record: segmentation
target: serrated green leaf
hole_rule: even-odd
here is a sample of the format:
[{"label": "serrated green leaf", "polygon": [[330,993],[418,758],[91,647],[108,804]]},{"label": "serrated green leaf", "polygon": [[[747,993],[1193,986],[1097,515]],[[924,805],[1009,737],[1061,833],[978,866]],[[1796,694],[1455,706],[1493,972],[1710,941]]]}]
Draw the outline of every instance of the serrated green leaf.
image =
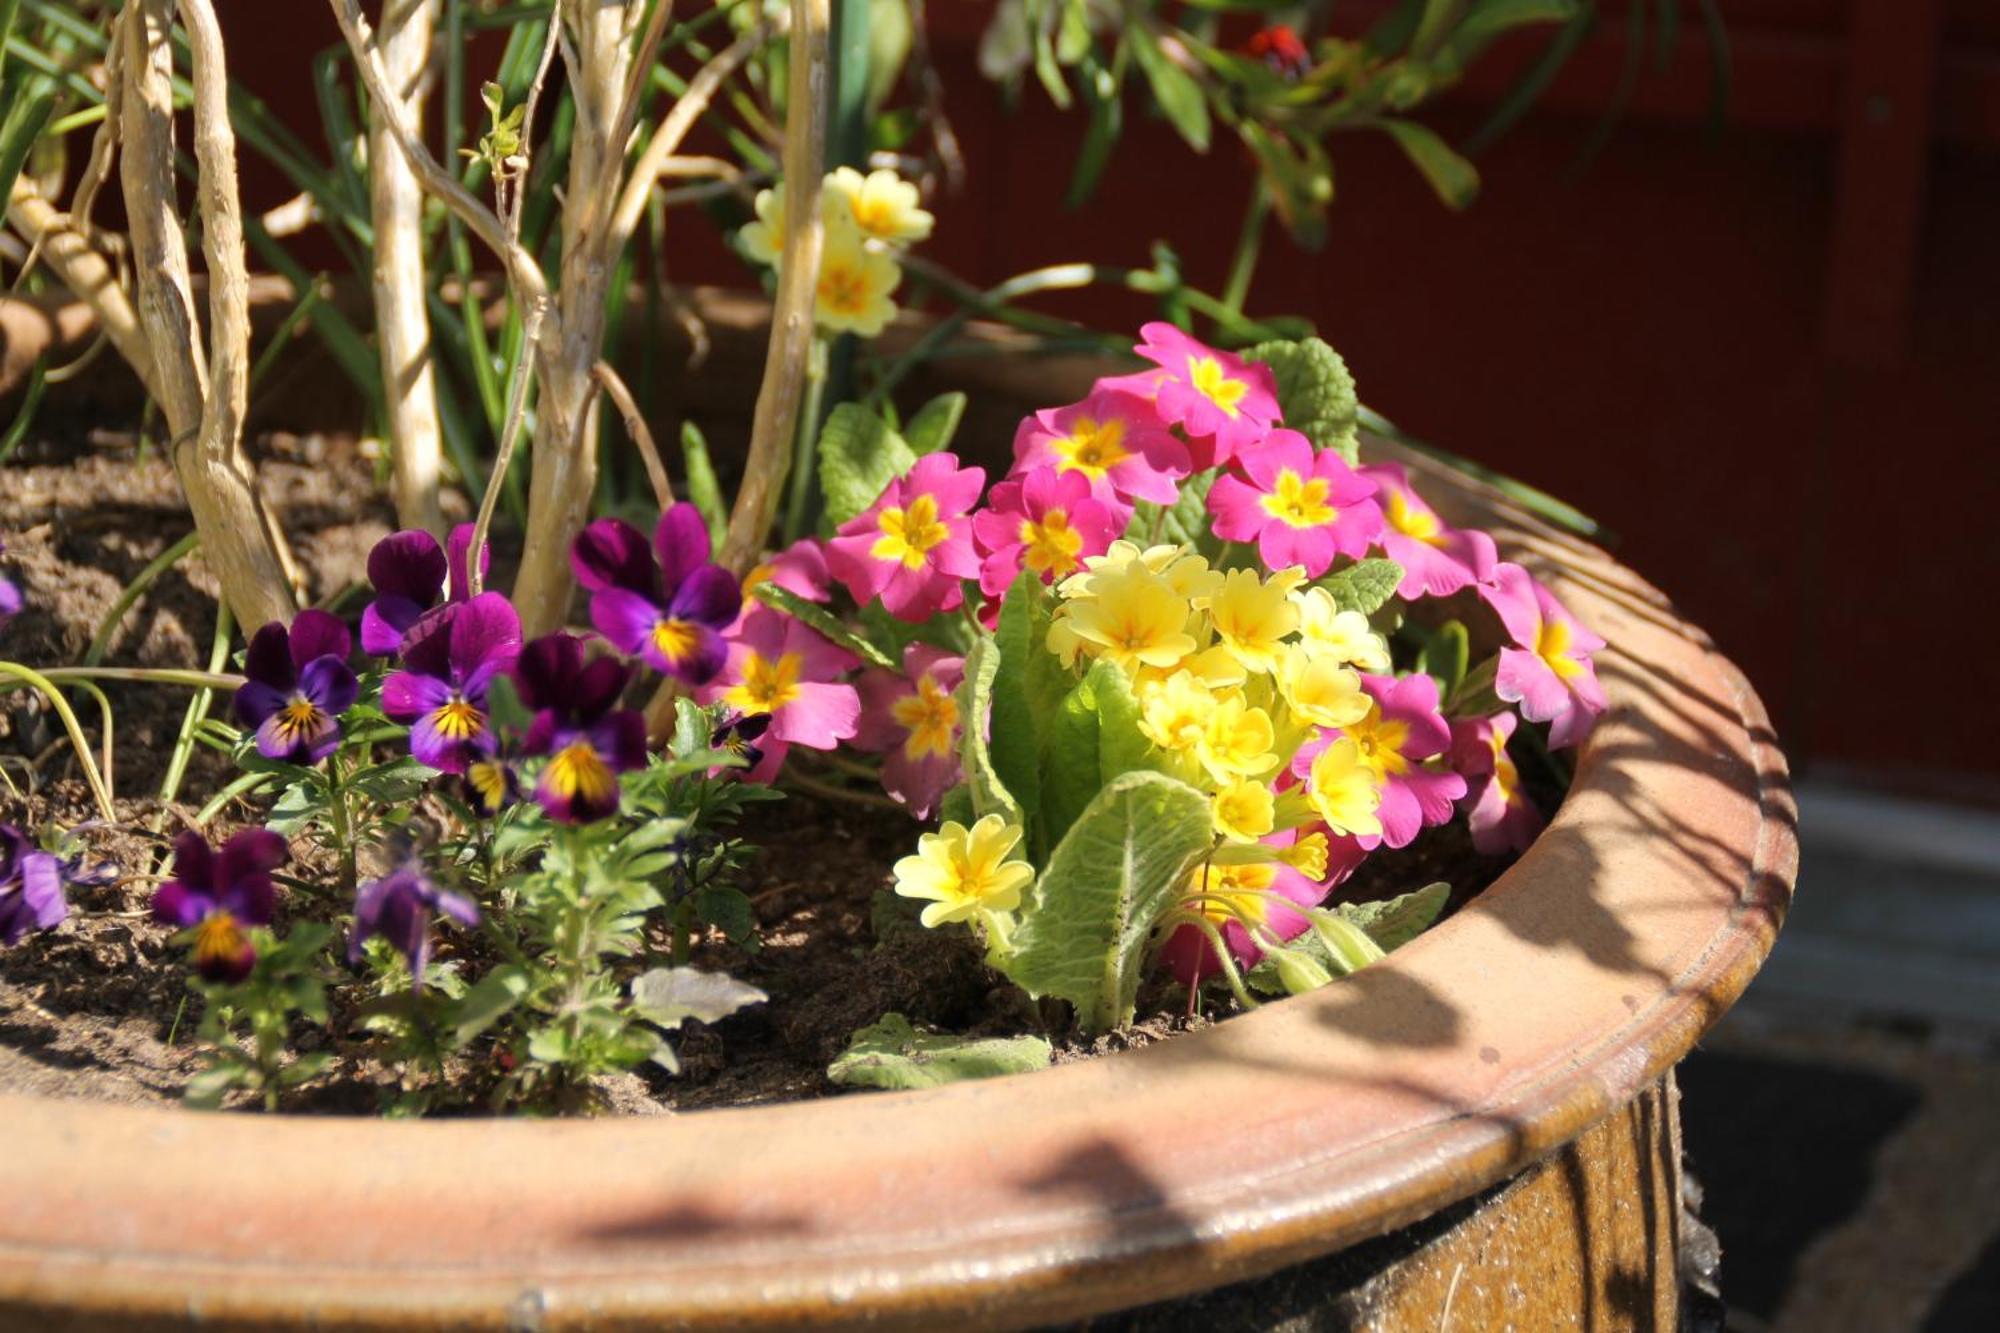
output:
[{"label": "serrated green leaf", "polygon": [[770,580],[765,580],[754,585],[752,596],[777,610],[797,619],[836,645],[858,656],[868,664],[893,671],[898,670],[896,661],[871,641],[857,633],[826,607],[810,601]]},{"label": "serrated green leaf", "polygon": [[[1160,517],[1159,540],[1165,543],[1188,546],[1212,559],[1220,552],[1223,543],[1213,535],[1206,501],[1217,473],[1209,472],[1190,477],[1181,483],[1176,500]],[[1150,533],[1135,539],[1149,544]]]},{"label": "serrated green leaf", "polygon": [[825,498],[825,521],[835,527],[867,510],[893,480],[907,472],[917,457],[907,442],[880,417],[855,403],[841,403],[833,409],[822,431],[818,449],[821,488]]},{"label": "serrated green leaf", "polygon": [[903,1015],[892,1013],[854,1034],[846,1050],[828,1067],[829,1079],[840,1086],[903,1090],[938,1086],[954,1082],[1030,1071],[1047,1066],[1054,1056],[1051,1043],[1039,1037],[981,1038],[918,1032]]},{"label": "serrated green leaf", "polygon": [[1478,173],[1469,160],[1451,148],[1434,131],[1416,121],[1385,119],[1379,123],[1396,141],[1431,186],[1442,202],[1454,210],[1463,209],[1471,203],[1479,188]]},{"label": "serrated green leaf", "polygon": [[1146,947],[1154,927],[1177,900],[1189,870],[1210,850],[1212,835],[1209,801],[1201,792],[1169,776],[1135,771],[1118,776],[1100,792],[1055,849],[1026,902],[1009,943],[1006,974],[1034,996],[1054,995],[1072,1003],[1081,1030],[1094,1033],[1122,1026],[1132,1019]]},{"label": "serrated green leaf", "polygon": [[495,968],[467,991],[464,996],[445,1009],[445,1021],[453,1027],[456,1043],[462,1045],[485,1031],[520,1004],[530,990],[530,979],[526,971],[517,965],[507,964]]},{"label": "serrated green leaf", "polygon": [[1266,342],[1245,350],[1244,359],[1269,364],[1276,379],[1283,423],[1305,435],[1317,447],[1335,449],[1351,466],[1357,459],[1359,402],[1354,378],[1337,350],[1317,337],[1291,342]]},{"label": "serrated green leaf", "polygon": [[715,1023],[747,1006],[768,1000],[765,992],[722,973],[682,966],[653,968],[631,982],[632,1009],[650,1022],[667,1029],[676,1029],[689,1019],[707,1023]]},{"label": "serrated green leaf", "polygon": [[1088,676],[1065,693],[1054,714],[1043,770],[1041,837],[1049,849],[1059,844],[1077,819],[1102,788],[1099,752],[1100,731],[1095,698]]},{"label": "serrated green leaf", "polygon": [[1316,580],[1312,586],[1323,588],[1332,596],[1337,609],[1357,611],[1364,615],[1372,615],[1392,598],[1403,577],[1404,570],[1396,561],[1381,557],[1368,557]]},{"label": "serrated green leaf", "polygon": [[965,660],[965,676],[956,697],[959,708],[962,764],[976,817],[997,814],[1010,824],[1021,828],[1025,822],[1024,810],[997,770],[989,740],[989,720],[992,712],[994,683],[1000,666],[1000,652],[996,639],[983,633]]},{"label": "serrated green leaf", "polygon": [[703,922],[722,931],[731,943],[741,945],[754,941],[757,933],[757,921],[750,898],[740,890],[726,885],[709,885],[700,890],[695,897],[696,913]]},{"label": "serrated green leaf", "polygon": [[905,439],[915,454],[921,456],[948,448],[962,420],[968,401],[964,392],[952,391],[941,394],[925,403],[910,419],[904,430]]},{"label": "serrated green leaf", "polygon": [[226,1092],[245,1082],[251,1071],[237,1059],[219,1055],[215,1063],[195,1074],[184,1087],[182,1097],[183,1104],[191,1109],[206,1110],[218,1109]]},{"label": "serrated green leaf", "polygon": [[1340,903],[1333,906],[1334,911],[1366,932],[1384,952],[1392,951],[1413,939],[1436,921],[1450,898],[1450,885],[1441,880],[1385,901],[1362,903]]}]

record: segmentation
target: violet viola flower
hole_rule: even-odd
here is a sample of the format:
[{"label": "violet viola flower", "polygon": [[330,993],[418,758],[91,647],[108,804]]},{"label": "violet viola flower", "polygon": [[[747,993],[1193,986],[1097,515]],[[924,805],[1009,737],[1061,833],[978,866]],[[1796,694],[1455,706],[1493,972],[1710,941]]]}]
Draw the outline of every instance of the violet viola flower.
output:
[{"label": "violet viola flower", "polygon": [[469,898],[440,888],[413,863],[406,863],[388,875],[361,886],[357,893],[348,956],[350,964],[360,960],[367,940],[380,935],[407,961],[414,988],[422,988],[430,946],[430,923],[435,912],[469,927],[477,924],[480,917],[478,906]]},{"label": "violet viola flower", "polygon": [[961,717],[953,693],[963,680],[964,658],[928,644],[914,643],[905,648],[902,673],[874,669],[864,674],[856,685],[862,707],[852,744],[859,749],[885,753],[881,773],[884,789],[920,820],[932,816],[945,791],[961,779],[958,751]]},{"label": "violet viola flower", "polygon": [[1385,463],[1360,467],[1359,473],[1377,484],[1377,497],[1384,519],[1379,542],[1384,553],[1405,571],[1396,595],[1408,601],[1425,596],[1444,597],[1491,578],[1498,558],[1494,540],[1483,531],[1450,529],[1412,487],[1406,470],[1401,464]]},{"label": "violet viola flower", "polygon": [[251,640],[246,657],[246,680],[234,697],[234,710],[241,721],[256,729],[257,750],[266,758],[310,765],[319,763],[338,747],[340,734],[337,717],[355,701],[357,678],[346,662],[353,642],[344,623],[324,611],[309,609],[300,612],[289,629],[279,621],[268,622]]},{"label": "violet viola flower", "polygon": [[[745,773],[755,770],[763,762],[765,754],[763,739],[771,724],[771,716],[767,714],[735,716],[712,732],[710,748],[732,755],[738,762],[735,771]],[[712,775],[724,770],[711,770]]]},{"label": "violet viola flower", "polygon": [[1312,762],[1334,739],[1350,739],[1359,749],[1359,762],[1376,788],[1377,803],[1374,813],[1382,831],[1354,834],[1359,847],[1370,850],[1382,845],[1398,849],[1411,843],[1424,827],[1448,822],[1467,785],[1464,776],[1431,763],[1450,747],[1450,728],[1440,712],[1437,679],[1421,672],[1401,678],[1361,673],[1362,686],[1375,703],[1365,718],[1341,729],[1326,730],[1300,748],[1292,764],[1294,774],[1303,777],[1311,772]]},{"label": "violet viola flower", "polygon": [[1155,321],[1143,325],[1136,354],[1158,364],[1165,373],[1157,380],[1154,401],[1164,420],[1182,427],[1191,442],[1201,442],[1192,449],[1196,470],[1227,463],[1266,434],[1280,419],[1275,376],[1269,366],[1247,362],[1234,354],[1207,346],[1169,323]]},{"label": "violet viola flower", "polygon": [[1215,535],[1226,541],[1256,542],[1263,565],[1272,572],[1299,564],[1310,579],[1324,574],[1337,555],[1360,557],[1381,534],[1383,518],[1374,498],[1376,484],[1355,472],[1332,450],[1315,451],[1305,435],[1281,427],[1236,454],[1232,470],[1217,476],[1207,498]]},{"label": "violet viola flower", "polygon": [[614,813],[621,799],[617,775],[645,765],[645,728],[640,713],[616,706],[631,676],[628,668],[612,657],[601,657],[586,664],[582,640],[559,632],[533,641],[520,652],[512,677],[523,704],[537,711],[521,747],[525,754],[547,756],[534,796],[552,818],[565,823],[587,823]]},{"label": "violet viola flower", "polygon": [[482,817],[491,818],[519,799],[519,780],[514,768],[503,755],[495,753],[484,753],[470,760],[461,781],[461,792],[474,811]]},{"label": "violet viola flower", "polygon": [[275,887],[269,872],[290,859],[284,838],[267,829],[245,829],[232,836],[219,852],[213,851],[199,833],[185,832],[175,840],[174,877],[159,886],[152,900],[152,913],[161,922],[194,930],[194,962],[197,973],[210,982],[237,983],[250,976],[257,955],[246,928],[269,924],[275,901]]},{"label": "violet viola flower", "polygon": [[869,509],[842,524],[827,548],[829,568],[862,607],[879,599],[892,616],[918,623],[940,612],[956,610],[963,602],[962,580],[976,578],[981,570],[968,513],[984,490],[985,472],[980,468],[961,468],[957,456],[942,452],[921,456],[905,475],[890,482]]},{"label": "violet viola flower", "polygon": [[1513,712],[1503,712],[1489,718],[1469,718],[1453,720],[1450,760],[1454,768],[1467,778],[1468,790],[1459,807],[1466,812],[1474,849],[1486,856],[1525,851],[1543,827],[1544,819],[1526,795],[1506,744],[1519,724]]},{"label": "violet viola flower", "polygon": [[12,947],[31,932],[51,929],[67,917],[68,908],[64,892],[64,867],[60,857],[40,849],[18,828],[0,823],[0,947]]},{"label": "violet viola flower", "polygon": [[[22,610],[24,601],[18,586],[0,574],[0,628],[4,628],[8,621]],[[4,553],[5,543],[0,541],[0,553]]]},{"label": "violet viola flower", "polygon": [[383,680],[381,706],[390,718],[411,727],[411,752],[418,761],[442,772],[464,775],[474,761],[495,751],[496,741],[485,703],[492,678],[511,668],[521,649],[520,617],[503,594],[488,592],[464,602],[450,603],[426,614],[403,639],[402,668]]},{"label": "violet viola flower", "polygon": [[[399,531],[382,539],[371,549],[367,564],[368,577],[378,596],[364,611],[359,625],[362,650],[372,656],[390,657],[398,653],[403,637],[444,592],[448,603],[465,601],[470,595],[469,560],[474,525],[461,523],[449,533],[448,548],[441,548],[433,535],[420,529]],[[482,580],[491,564],[490,547],[481,551],[480,568]]]},{"label": "violet viola flower", "polygon": [[1609,704],[1590,657],[1605,647],[1605,641],[1579,623],[1551,592],[1518,564],[1498,563],[1491,580],[1478,585],[1481,597],[1494,610],[1514,644],[1500,650],[1494,689],[1499,699],[1517,705],[1525,720],[1550,724],[1549,746],[1560,749],[1577,744],[1587,736]]},{"label": "violet viola flower", "polygon": [[618,651],[639,657],[654,669],[690,685],[703,685],[720,670],[728,652],[721,633],[736,620],[743,600],[738,583],[728,571],[710,561],[710,534],[695,505],[685,502],[671,506],[659,519],[650,551],[640,531],[616,518],[592,522],[574,541],[570,559],[579,584],[592,592],[592,623]]},{"label": "violet viola flower", "polygon": [[1123,530],[1125,519],[1112,505],[1094,498],[1085,475],[1042,467],[994,485],[986,506],[972,515],[974,538],[984,555],[980,573],[980,589],[989,598],[1002,597],[1023,567],[1033,571],[1048,585],[1082,569],[1086,558],[1104,554]]}]

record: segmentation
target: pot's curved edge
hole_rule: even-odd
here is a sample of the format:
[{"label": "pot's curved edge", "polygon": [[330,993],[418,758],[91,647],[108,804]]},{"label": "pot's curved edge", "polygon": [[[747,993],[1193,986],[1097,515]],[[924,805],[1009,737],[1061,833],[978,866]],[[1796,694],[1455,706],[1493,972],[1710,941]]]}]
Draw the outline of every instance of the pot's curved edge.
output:
[{"label": "pot's curved edge", "polygon": [[1452,921],[1344,984],[1145,1050],[987,1084],[643,1121],[540,1124],[257,1120],[0,1096],[0,1310],[65,1305],[78,1313],[145,1321],[356,1326],[732,1327],[844,1322],[1001,1327],[1103,1311],[1253,1276],[1391,1229],[1503,1178],[1585,1129],[1675,1063],[1746,985],[1772,944],[1796,869],[1796,835],[1783,762],[1760,704],[1740,674],[1629,570],[1527,519],[1484,488],[1411,458],[1441,509],[1500,516],[1510,551],[1554,575],[1566,599],[1617,646],[1605,675],[1616,707],[1584,752],[1569,802],[1529,856]]}]

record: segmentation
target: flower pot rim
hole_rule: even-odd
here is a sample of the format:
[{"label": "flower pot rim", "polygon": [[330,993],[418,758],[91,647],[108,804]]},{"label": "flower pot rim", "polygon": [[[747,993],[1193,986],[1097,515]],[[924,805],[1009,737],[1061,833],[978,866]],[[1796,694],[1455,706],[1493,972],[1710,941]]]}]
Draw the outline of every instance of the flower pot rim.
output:
[{"label": "flower pot rim", "polygon": [[0,1093],[0,1308],[168,1323],[201,1320],[252,1326],[625,1328],[826,1326],[1013,1327],[1106,1311],[1240,1280],[1383,1233],[1504,1179],[1586,1129],[1661,1076],[1731,1004],[1769,953],[1797,872],[1796,820],[1785,765],[1760,702],[1737,670],[1641,579],[1596,549],[1551,531],[1486,486],[1398,447],[1370,442],[1374,452],[1406,463],[1447,518],[1484,523],[1613,645],[1600,667],[1614,706],[1580,754],[1571,796],[1530,852],[1451,920],[1353,978],[1172,1041],[1035,1073],[938,1089],[642,1118],[388,1122],[357,1118],[223,1116]]}]

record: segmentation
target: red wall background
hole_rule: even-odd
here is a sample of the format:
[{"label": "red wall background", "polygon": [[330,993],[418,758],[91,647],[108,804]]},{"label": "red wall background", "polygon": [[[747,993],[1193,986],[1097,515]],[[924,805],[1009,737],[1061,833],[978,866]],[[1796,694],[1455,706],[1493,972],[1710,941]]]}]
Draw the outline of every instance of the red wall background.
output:
[{"label": "red wall background", "polygon": [[[1448,213],[1385,139],[1355,134],[1333,145],[1339,194],[1325,250],[1303,255],[1273,229],[1251,309],[1309,315],[1352,364],[1366,401],[1408,430],[1562,495],[1611,529],[1623,556],[1664,588],[1744,666],[1769,704],[1797,768],[1989,802],[2000,796],[1994,531],[2000,493],[2000,6],[1965,0],[1725,0],[1734,96],[1719,133],[1706,119],[1713,58],[1691,2],[1666,69],[1648,64],[1606,149],[1580,169],[1579,152],[1620,78],[1626,26],[1615,4],[1534,112],[1479,161],[1485,188],[1468,212]],[[1081,259],[1143,266],[1153,239],[1173,244],[1196,284],[1219,288],[1241,215],[1247,171],[1232,140],[1197,159],[1163,126],[1137,113],[1095,200],[1078,214],[1060,206],[1083,118],[1058,112],[1033,88],[1011,108],[972,68],[972,47],[989,5],[953,0],[928,7],[977,196],[942,200],[931,255],[986,283],[1047,263]],[[293,2],[280,25],[266,0],[223,3],[237,73],[279,110],[311,124],[310,53],[338,39],[323,6]],[[1469,130],[1538,46],[1530,37],[1503,48],[1431,117],[1451,138]],[[1113,327],[1146,317],[1139,299],[1093,293],[1050,305]],[[681,277],[741,277],[720,247],[685,262]],[[283,188],[251,176],[252,207],[279,202]],[[1362,25],[1371,7],[1341,5],[1342,27]]]}]

